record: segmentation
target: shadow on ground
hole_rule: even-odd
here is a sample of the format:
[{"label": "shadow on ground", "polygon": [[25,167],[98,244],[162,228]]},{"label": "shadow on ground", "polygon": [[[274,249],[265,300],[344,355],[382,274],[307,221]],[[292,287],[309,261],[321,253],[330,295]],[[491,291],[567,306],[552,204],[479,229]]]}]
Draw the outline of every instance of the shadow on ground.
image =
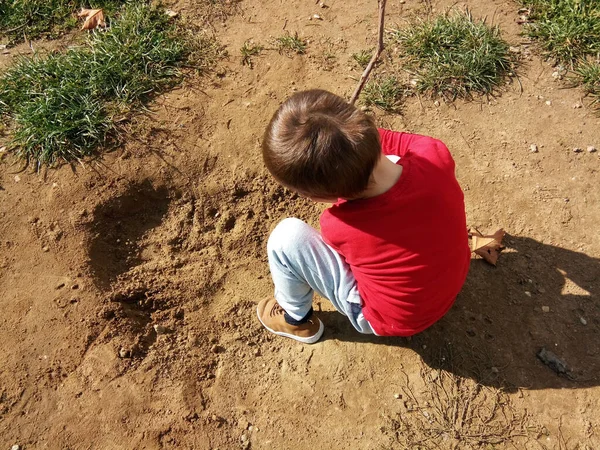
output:
[{"label": "shadow on ground", "polygon": [[[322,312],[321,316],[327,325],[326,338],[345,341],[366,342],[410,348],[417,352],[430,367],[445,369],[457,375],[474,379],[484,385],[500,387],[510,390],[518,389],[575,388],[600,385],[600,260],[581,253],[542,243],[526,237],[508,236],[505,241],[507,247],[495,269],[480,260],[473,260],[466,283],[454,306],[444,318],[427,330],[411,338],[381,338],[357,334],[343,316],[334,312]],[[570,377],[558,374],[538,359],[537,354],[542,347],[548,349],[566,363],[570,372]]]}]

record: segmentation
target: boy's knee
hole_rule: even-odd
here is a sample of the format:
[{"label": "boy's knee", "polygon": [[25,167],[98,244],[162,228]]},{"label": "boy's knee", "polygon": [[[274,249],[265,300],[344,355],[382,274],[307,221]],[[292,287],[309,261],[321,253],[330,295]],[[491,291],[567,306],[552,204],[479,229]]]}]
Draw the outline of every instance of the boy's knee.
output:
[{"label": "boy's knee", "polygon": [[317,231],[301,220],[296,218],[286,218],[279,222],[270,235],[267,244],[267,251],[270,252],[281,250],[296,245],[296,243],[304,241],[308,233]]}]

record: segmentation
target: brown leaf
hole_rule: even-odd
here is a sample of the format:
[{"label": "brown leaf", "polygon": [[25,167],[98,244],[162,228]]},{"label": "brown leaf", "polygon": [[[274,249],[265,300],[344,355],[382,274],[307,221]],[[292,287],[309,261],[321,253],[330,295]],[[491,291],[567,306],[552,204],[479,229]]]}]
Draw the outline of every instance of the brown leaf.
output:
[{"label": "brown leaf", "polygon": [[106,25],[102,9],[90,9],[82,8],[81,12],[77,16],[85,19],[84,23],[81,29],[84,30],[89,30],[97,28],[98,26],[105,27]]},{"label": "brown leaf", "polygon": [[504,229],[500,229],[492,235],[483,235],[477,230],[471,232],[472,241],[471,244],[472,251],[483,258],[487,262],[495,266],[501,251],[505,248],[502,244],[502,240],[505,235]]}]

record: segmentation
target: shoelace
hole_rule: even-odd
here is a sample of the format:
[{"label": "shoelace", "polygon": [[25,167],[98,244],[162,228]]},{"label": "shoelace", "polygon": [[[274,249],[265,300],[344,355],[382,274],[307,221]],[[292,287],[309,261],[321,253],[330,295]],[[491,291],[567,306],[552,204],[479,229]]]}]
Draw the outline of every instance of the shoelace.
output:
[{"label": "shoelace", "polygon": [[271,317],[276,315],[280,315],[284,314],[285,311],[283,309],[278,303],[275,303],[271,310],[269,314]]}]

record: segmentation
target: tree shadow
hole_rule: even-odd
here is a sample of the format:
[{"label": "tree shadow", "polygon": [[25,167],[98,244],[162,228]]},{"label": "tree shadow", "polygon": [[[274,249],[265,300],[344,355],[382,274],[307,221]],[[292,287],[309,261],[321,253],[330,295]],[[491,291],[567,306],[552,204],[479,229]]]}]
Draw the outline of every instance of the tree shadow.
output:
[{"label": "tree shadow", "polygon": [[[505,240],[507,248],[501,256],[497,267],[490,266],[481,260],[472,260],[468,278],[454,305],[445,317],[425,331],[411,338],[380,337],[357,334],[345,317],[335,312],[322,312],[321,316],[327,324],[327,338],[345,341],[365,342],[410,348],[417,352],[430,367],[447,370],[457,375],[474,379],[481,384],[509,389],[581,388],[600,385],[600,260],[581,253],[538,242],[530,238],[517,236],[507,236]],[[541,348],[551,351],[567,364],[571,377],[560,376],[536,357]]]}]

